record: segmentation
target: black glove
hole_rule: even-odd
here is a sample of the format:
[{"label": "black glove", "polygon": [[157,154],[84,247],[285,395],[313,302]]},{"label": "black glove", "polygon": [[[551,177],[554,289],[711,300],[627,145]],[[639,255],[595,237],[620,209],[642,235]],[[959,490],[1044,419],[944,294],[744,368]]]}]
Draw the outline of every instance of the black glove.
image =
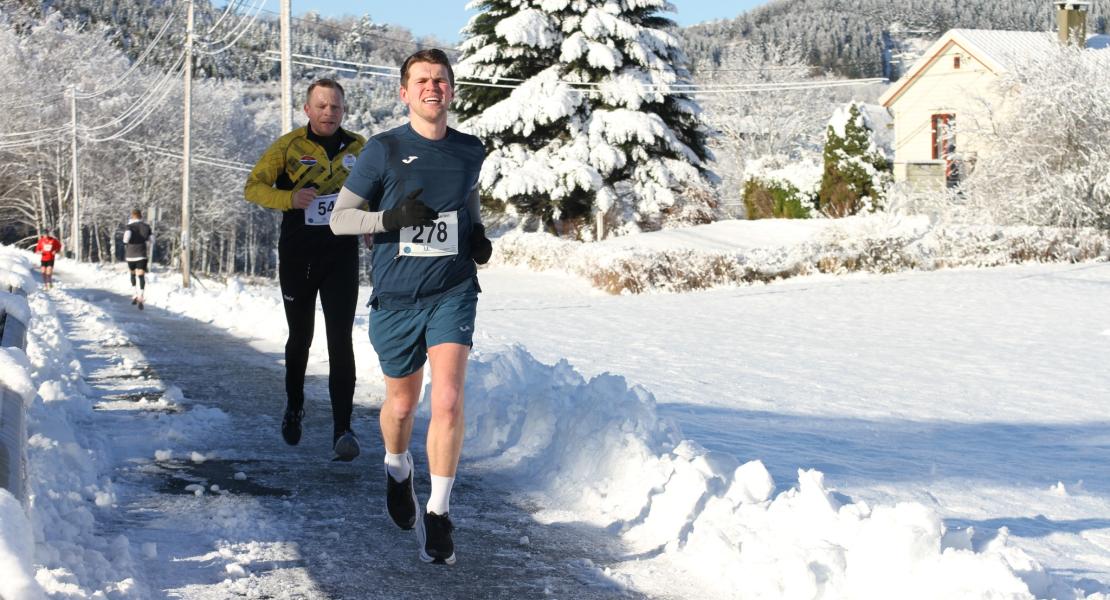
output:
[{"label": "black glove", "polygon": [[479,265],[487,263],[490,259],[492,254],[492,243],[485,235],[485,227],[481,224],[473,224],[470,238],[471,258]]},{"label": "black glove", "polygon": [[418,199],[423,190],[421,188],[412,192],[396,207],[383,211],[382,221],[386,231],[397,231],[404,227],[431,226],[438,216],[438,212],[430,208]]}]

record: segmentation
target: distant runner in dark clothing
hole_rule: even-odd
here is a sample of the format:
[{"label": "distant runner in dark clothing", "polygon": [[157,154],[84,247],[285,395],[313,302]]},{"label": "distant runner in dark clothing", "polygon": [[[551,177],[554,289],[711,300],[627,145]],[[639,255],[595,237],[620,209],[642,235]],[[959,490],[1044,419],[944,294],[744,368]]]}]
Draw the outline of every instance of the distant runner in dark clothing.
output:
[{"label": "distant runner in dark clothing", "polygon": [[142,310],[145,302],[145,274],[148,269],[149,246],[152,240],[152,231],[150,226],[142,220],[142,216],[140,210],[132,210],[123,237],[125,256],[130,273],[130,280],[133,292],[132,303]]}]

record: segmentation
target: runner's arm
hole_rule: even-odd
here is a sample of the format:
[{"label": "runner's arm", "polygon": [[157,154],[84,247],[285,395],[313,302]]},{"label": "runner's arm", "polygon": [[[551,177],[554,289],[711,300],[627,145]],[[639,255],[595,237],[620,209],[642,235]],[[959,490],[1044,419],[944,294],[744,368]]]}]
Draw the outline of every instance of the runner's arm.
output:
[{"label": "runner's arm", "polygon": [[476,187],[470,191],[467,201],[468,210],[473,224],[482,224],[480,199],[477,187]]},{"label": "runner's arm", "polygon": [[273,187],[284,168],[284,148],[276,142],[269,147],[256,164],[249,175],[244,190],[244,197],[249,201],[264,207],[284,211],[293,208],[293,192],[289,190],[278,190]]},{"label": "runner's arm", "polygon": [[335,235],[349,235],[386,232],[383,222],[383,212],[375,212],[364,210],[362,206],[368,206],[367,200],[344,186],[340,191],[330,219],[330,227]]}]

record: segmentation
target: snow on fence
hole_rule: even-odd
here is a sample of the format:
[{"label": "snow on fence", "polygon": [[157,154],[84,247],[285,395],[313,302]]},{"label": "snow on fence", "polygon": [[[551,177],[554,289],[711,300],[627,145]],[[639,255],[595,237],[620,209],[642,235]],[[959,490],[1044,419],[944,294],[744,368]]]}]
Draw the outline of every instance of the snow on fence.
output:
[{"label": "snow on fence", "polygon": [[31,312],[25,293],[35,285],[31,272],[31,264],[26,256],[8,248],[0,248],[0,488],[7,490],[19,503],[26,500],[26,407],[35,392],[29,377],[30,367],[25,352],[27,327],[30,321]]}]

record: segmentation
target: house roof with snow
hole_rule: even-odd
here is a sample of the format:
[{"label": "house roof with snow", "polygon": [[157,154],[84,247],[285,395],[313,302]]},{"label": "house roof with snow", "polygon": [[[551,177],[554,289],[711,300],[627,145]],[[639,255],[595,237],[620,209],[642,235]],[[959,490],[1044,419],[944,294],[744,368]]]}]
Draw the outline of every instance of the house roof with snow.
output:
[{"label": "house roof with snow", "polygon": [[[1041,32],[965,29],[951,29],[929,47],[929,48],[905,75],[880,96],[879,103],[888,107],[907,89],[936,61],[952,47],[957,46],[964,52],[978,59],[987,69],[996,74],[1005,73],[1025,61],[1045,54],[1060,46],[1056,33]],[[1110,46],[1110,35],[1096,35],[1088,38],[1087,49],[1104,49]]]}]

